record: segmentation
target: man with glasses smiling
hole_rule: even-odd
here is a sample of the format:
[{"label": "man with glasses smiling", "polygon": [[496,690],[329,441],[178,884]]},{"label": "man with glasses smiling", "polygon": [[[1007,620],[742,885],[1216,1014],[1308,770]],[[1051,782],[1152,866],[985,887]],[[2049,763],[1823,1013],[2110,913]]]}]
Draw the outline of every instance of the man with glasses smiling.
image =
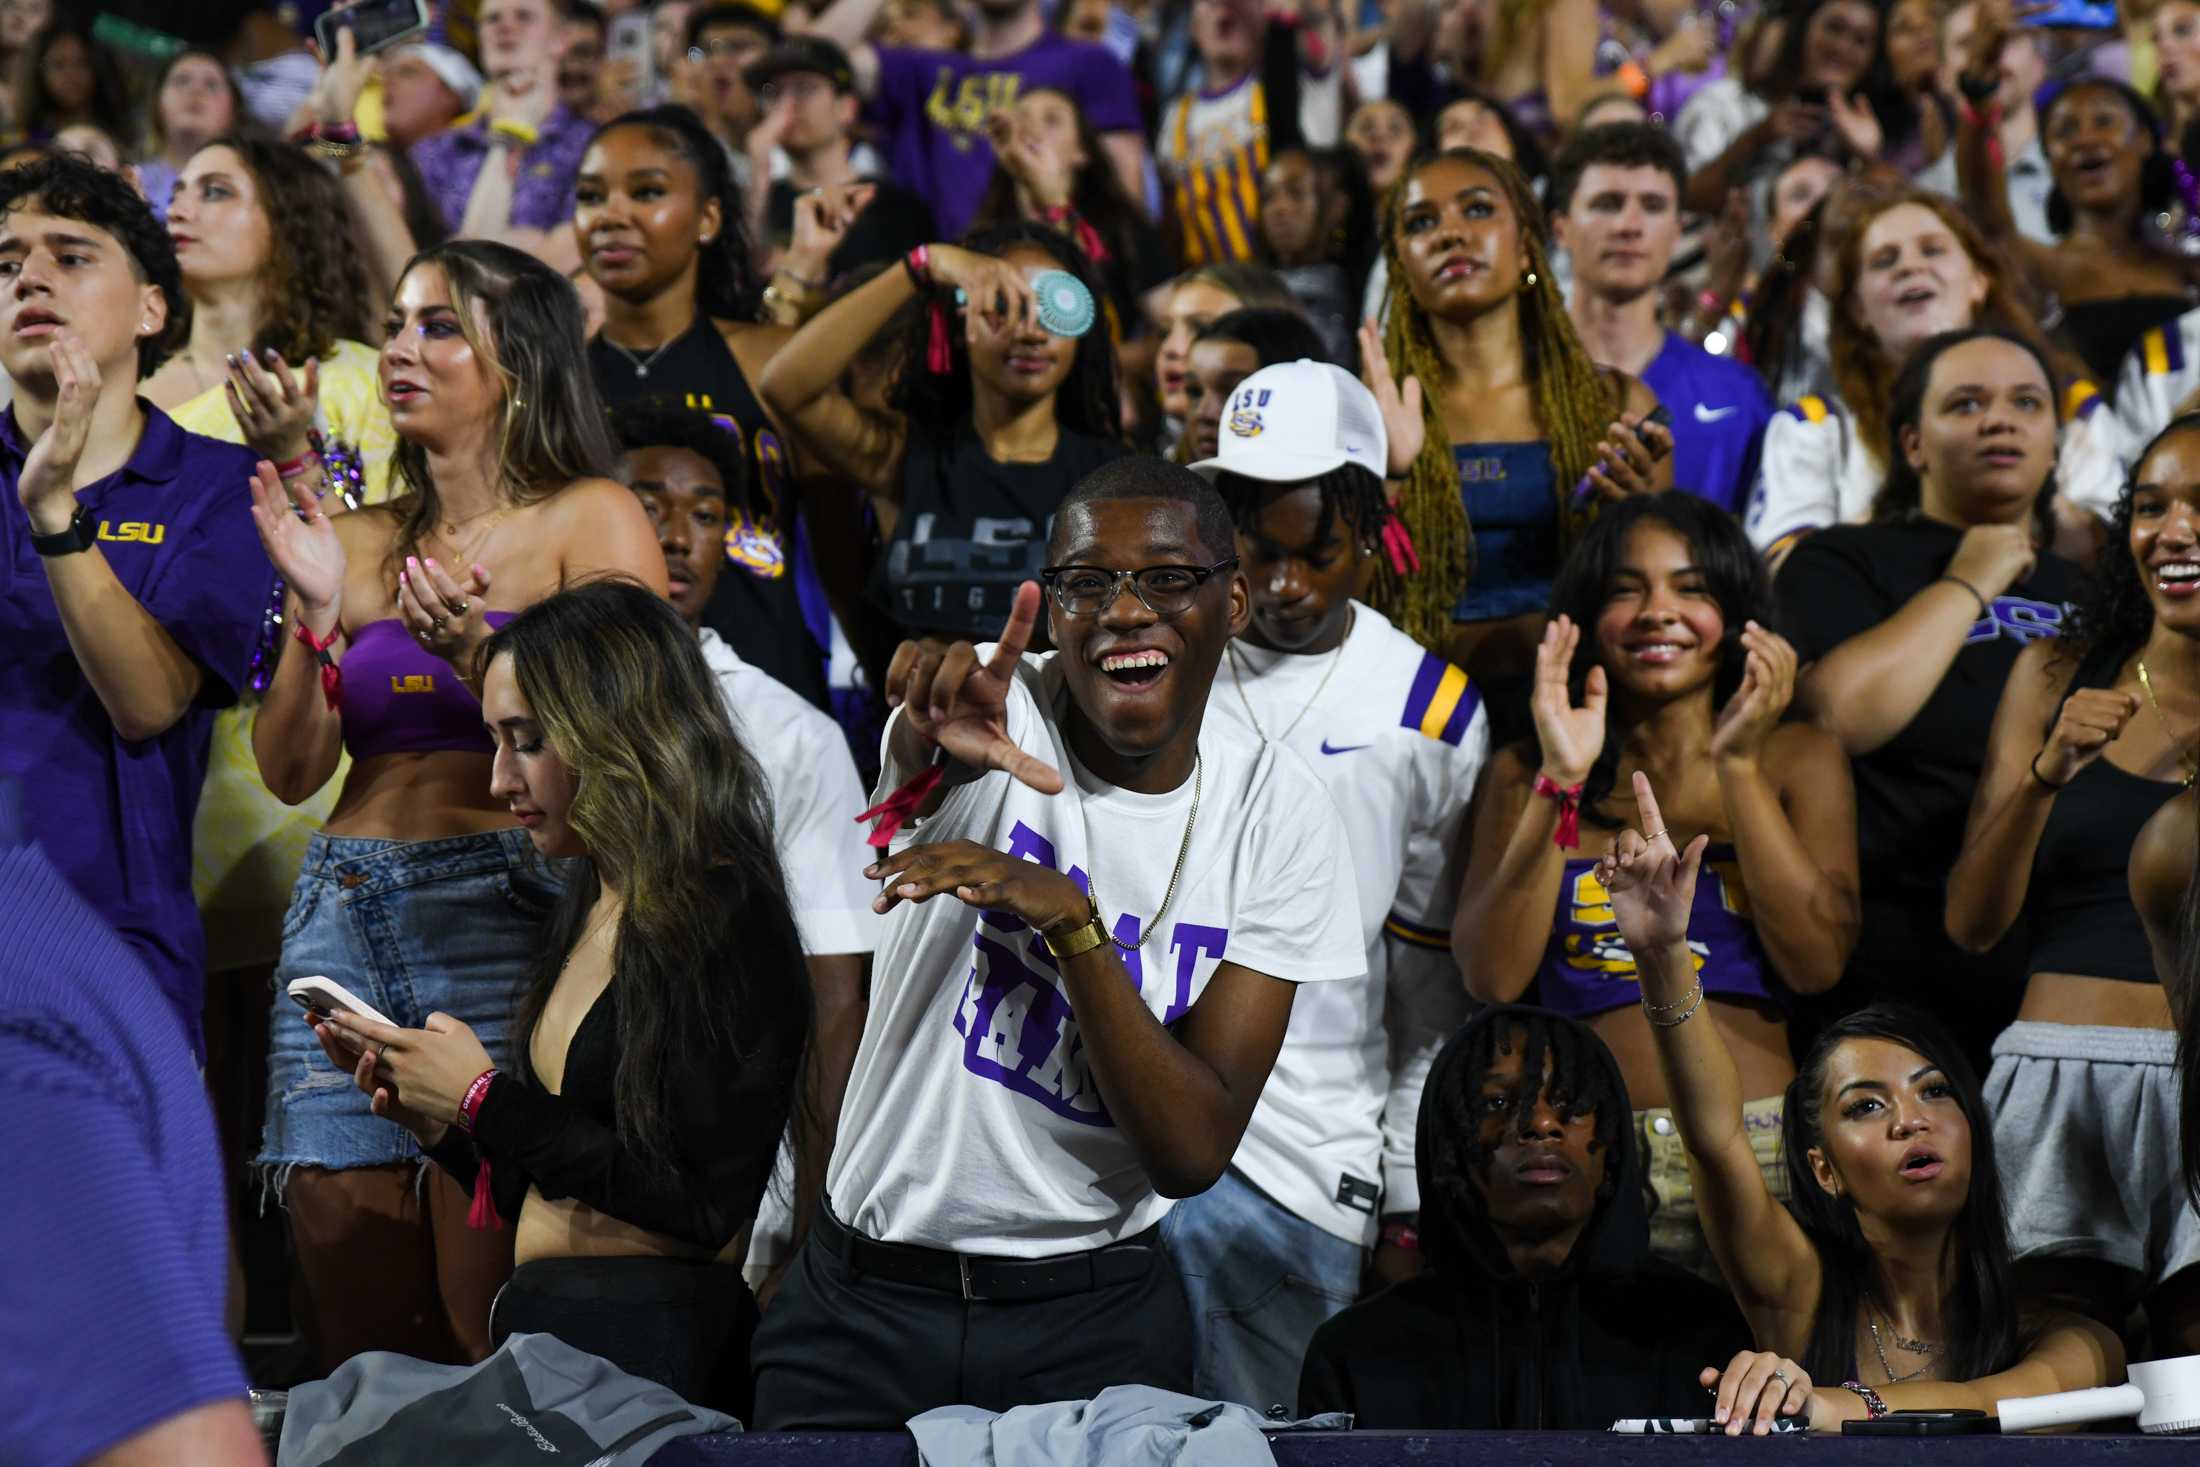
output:
[{"label": "man with glasses smiling", "polygon": [[1057,652],[1026,656],[1040,614],[1041,588],[1026,582],[998,645],[904,642],[890,668],[880,835],[889,851],[865,873],[883,883],[870,1015],[848,1084],[822,1207],[755,1340],[758,1428],[880,1429],[953,1402],[992,1409],[1090,1396],[1115,1383],[1190,1389],[1192,1337],[1184,1291],[1156,1236],[1171,1199],[1204,1191],[1227,1167],[1282,1043],[1297,983],[1361,976],[1358,906],[1337,814],[1299,756],[1203,715],[1223,649],[1250,613],[1227,510],[1204,480],[1157,459],[1123,458],[1092,473],[1064,499],[1049,545],[1046,621]]}]

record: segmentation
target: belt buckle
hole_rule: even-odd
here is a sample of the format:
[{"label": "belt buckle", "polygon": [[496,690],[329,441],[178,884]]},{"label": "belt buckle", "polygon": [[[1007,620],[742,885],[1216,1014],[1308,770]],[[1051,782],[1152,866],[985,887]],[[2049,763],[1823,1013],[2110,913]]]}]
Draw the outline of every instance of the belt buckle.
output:
[{"label": "belt buckle", "polygon": [[969,1257],[957,1254],[957,1259],[962,1297],[965,1302],[976,1302],[976,1297],[973,1291]]}]

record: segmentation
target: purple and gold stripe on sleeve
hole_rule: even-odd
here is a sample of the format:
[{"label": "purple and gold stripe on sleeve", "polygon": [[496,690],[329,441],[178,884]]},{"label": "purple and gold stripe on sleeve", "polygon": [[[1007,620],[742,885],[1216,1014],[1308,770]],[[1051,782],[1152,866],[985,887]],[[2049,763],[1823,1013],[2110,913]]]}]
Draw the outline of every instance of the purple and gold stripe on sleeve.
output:
[{"label": "purple and gold stripe on sleeve", "polygon": [[1426,653],[1416,675],[1399,723],[1450,745],[1459,745],[1479,703],[1479,695],[1463,671],[1432,653]]},{"label": "purple and gold stripe on sleeve", "polygon": [[1386,920],[1384,927],[1386,934],[1409,945],[1425,949],[1449,952],[1452,946],[1450,930],[1428,927],[1410,922],[1394,912]]},{"label": "purple and gold stripe on sleeve", "polygon": [[2157,376],[2182,370],[2184,366],[2182,333],[2172,327],[2155,327],[2146,332],[2141,339],[2140,351],[2143,357],[2147,374]]}]

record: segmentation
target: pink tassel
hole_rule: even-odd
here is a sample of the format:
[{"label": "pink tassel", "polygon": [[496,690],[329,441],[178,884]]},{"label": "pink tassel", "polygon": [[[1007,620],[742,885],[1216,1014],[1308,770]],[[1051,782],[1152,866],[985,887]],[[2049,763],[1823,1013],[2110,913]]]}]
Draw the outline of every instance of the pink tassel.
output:
[{"label": "pink tassel", "polygon": [[1393,569],[1400,576],[1419,571],[1421,566],[1413,543],[1401,520],[1394,517],[1386,522],[1381,533],[1383,543]]},{"label": "pink tassel", "polygon": [[929,325],[926,361],[927,370],[933,375],[944,376],[952,371],[952,360],[946,313],[942,305],[936,301],[929,306]]},{"label": "pink tassel", "polygon": [[903,784],[878,804],[861,812],[855,818],[858,823],[868,820],[876,822],[866,838],[866,844],[883,850],[889,848],[893,839],[939,783],[944,773],[944,763],[934,763]]},{"label": "pink tassel", "polygon": [[1080,248],[1094,265],[1104,264],[1109,258],[1109,253],[1100,235],[1093,225],[1080,216],[1074,219],[1075,236]]},{"label": "pink tassel", "polygon": [[484,1156],[480,1161],[467,1220],[469,1229],[482,1232],[502,1230],[504,1224],[495,1207],[492,1190],[491,1164]]},{"label": "pink tassel", "polygon": [[1570,787],[1561,786],[1548,776],[1539,774],[1532,790],[1538,796],[1555,800],[1560,808],[1553,843],[1564,850],[1579,849],[1579,801],[1584,787],[1578,784]]}]

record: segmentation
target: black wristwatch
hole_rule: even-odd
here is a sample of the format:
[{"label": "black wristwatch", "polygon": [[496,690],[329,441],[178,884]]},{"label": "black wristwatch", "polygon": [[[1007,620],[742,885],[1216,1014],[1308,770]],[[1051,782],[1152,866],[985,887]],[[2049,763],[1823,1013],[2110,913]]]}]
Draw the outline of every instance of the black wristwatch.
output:
[{"label": "black wristwatch", "polygon": [[41,557],[56,557],[80,552],[90,549],[94,543],[96,528],[92,510],[89,506],[79,505],[64,530],[46,535],[32,533],[31,542],[34,549]]}]

